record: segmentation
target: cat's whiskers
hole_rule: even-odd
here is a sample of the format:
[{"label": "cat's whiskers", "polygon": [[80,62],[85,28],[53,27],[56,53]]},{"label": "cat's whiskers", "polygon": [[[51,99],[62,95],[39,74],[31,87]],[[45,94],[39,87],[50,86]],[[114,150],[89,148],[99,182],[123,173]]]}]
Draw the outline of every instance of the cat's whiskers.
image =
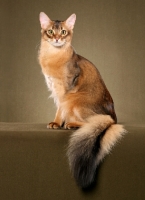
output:
[{"label": "cat's whiskers", "polygon": [[[70,42],[69,40],[69,42],[65,40],[65,42],[63,46],[67,43],[69,43],[69,47],[70,45],[76,54],[78,52],[76,50]],[[67,50],[66,48],[66,52],[69,52]]]},{"label": "cat's whiskers", "polygon": [[40,49],[41,41],[41,39],[36,46],[35,49],[38,50]]},{"label": "cat's whiskers", "polygon": [[71,45],[71,46],[73,49],[75,53],[77,53],[76,49]]}]

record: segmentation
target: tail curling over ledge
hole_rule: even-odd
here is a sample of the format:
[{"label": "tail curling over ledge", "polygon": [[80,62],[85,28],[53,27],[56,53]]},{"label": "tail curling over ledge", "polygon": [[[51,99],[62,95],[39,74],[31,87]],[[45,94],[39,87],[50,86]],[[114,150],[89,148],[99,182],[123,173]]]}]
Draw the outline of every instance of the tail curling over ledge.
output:
[{"label": "tail curling over ledge", "polygon": [[90,186],[95,180],[94,180],[97,167],[107,154],[109,154],[112,148],[122,137],[126,132],[122,125],[116,124],[114,124],[114,120],[108,115],[94,115],[88,119],[86,124],[74,132],[71,137],[69,143],[68,151],[67,153],[69,161],[70,168],[72,173],[78,184],[81,188],[86,188]]}]

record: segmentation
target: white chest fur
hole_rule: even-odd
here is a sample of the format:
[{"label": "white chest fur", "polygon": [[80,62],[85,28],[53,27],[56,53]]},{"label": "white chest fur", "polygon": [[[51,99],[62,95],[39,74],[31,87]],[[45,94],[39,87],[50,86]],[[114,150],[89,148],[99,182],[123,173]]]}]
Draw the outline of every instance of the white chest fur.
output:
[{"label": "white chest fur", "polygon": [[49,90],[52,92],[50,96],[51,97],[53,98],[55,103],[58,108],[62,100],[63,96],[65,93],[64,87],[62,81],[53,77],[47,76],[49,75],[44,74],[46,82],[47,85]]}]

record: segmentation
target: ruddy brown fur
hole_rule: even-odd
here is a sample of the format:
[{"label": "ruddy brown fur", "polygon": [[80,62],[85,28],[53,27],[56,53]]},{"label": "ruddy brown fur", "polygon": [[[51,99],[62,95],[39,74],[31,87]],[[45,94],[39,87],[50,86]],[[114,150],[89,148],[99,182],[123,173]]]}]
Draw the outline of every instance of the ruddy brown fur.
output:
[{"label": "ruddy brown fur", "polygon": [[68,154],[69,162],[71,170],[78,184],[82,187],[88,187],[94,180],[95,171],[98,165],[104,157],[105,155],[109,153],[112,147],[123,135],[125,131],[121,125],[117,125],[117,120],[114,108],[114,104],[111,96],[97,68],[89,61],[76,53],[71,45],[71,42],[73,34],[73,30],[76,18],[75,14],[71,15],[66,21],[53,21],[44,13],[40,13],[41,34],[42,34],[39,56],[39,61],[49,89],[52,93],[51,95],[54,99],[57,109],[56,115],[54,121],[48,124],[48,128],[52,128],[56,129],[63,126],[66,129],[79,128],[72,136],[69,143]]}]

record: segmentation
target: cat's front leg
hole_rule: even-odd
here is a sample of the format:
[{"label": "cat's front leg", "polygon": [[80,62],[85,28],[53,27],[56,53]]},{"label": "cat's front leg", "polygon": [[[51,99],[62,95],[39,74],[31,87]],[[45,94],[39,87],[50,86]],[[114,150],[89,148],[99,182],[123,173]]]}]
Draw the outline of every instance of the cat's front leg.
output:
[{"label": "cat's front leg", "polygon": [[60,108],[58,108],[56,113],[54,121],[49,123],[47,126],[47,128],[52,129],[57,129],[61,128],[62,124],[63,124],[63,120],[62,120]]}]

